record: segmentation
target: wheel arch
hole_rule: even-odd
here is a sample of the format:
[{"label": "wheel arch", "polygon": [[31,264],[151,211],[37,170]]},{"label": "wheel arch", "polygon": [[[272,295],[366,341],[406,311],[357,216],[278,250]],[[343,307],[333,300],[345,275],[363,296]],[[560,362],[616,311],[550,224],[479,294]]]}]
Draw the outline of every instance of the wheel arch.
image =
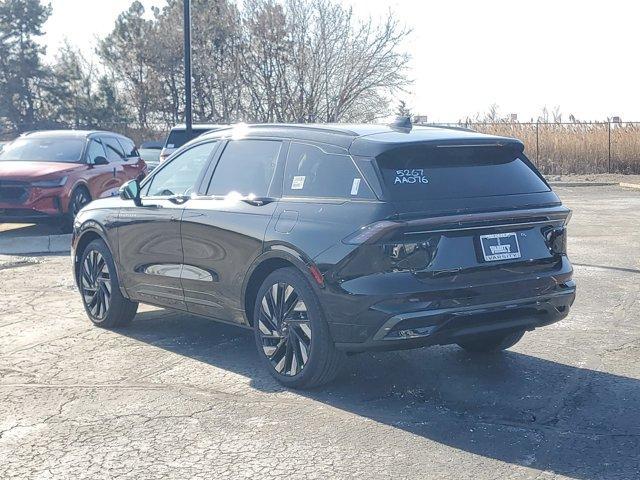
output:
[{"label": "wheel arch", "polygon": [[76,284],[78,284],[78,270],[80,263],[80,259],[87,246],[93,241],[99,239],[105,243],[109,249],[114,259],[114,263],[116,266],[116,271],[118,268],[118,264],[115,252],[107,239],[107,236],[100,225],[92,221],[90,225],[83,225],[74,242],[73,249],[73,267]]},{"label": "wheel arch", "polygon": [[310,272],[310,268],[317,268],[311,259],[291,247],[277,245],[271,247],[270,250],[264,253],[253,262],[246,275],[242,291],[242,302],[246,319],[248,325],[253,325],[253,314],[255,299],[259,289],[263,282],[272,272],[281,268],[294,267],[301,272],[314,287],[318,285],[314,278]]}]

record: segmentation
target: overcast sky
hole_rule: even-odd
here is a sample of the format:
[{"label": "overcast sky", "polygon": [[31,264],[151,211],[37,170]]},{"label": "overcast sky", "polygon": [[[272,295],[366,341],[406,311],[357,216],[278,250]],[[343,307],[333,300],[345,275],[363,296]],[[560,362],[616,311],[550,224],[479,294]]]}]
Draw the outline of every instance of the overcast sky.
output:
[{"label": "overcast sky", "polygon": [[[414,81],[408,94],[400,94],[416,114],[425,114],[433,121],[452,121],[487,110],[495,102],[502,114],[517,113],[522,121],[537,116],[545,104],[550,110],[558,104],[566,118],[570,113],[581,119],[602,119],[616,114],[627,120],[640,120],[640,55],[640,3],[633,0],[456,0],[346,0],[360,16],[384,17],[389,9],[414,32],[405,46],[412,57],[410,76]],[[53,14],[46,25],[49,55],[65,38],[89,51],[97,38],[109,32],[118,13],[127,8],[131,0],[51,0]],[[161,5],[164,0],[143,0],[144,6]]]}]

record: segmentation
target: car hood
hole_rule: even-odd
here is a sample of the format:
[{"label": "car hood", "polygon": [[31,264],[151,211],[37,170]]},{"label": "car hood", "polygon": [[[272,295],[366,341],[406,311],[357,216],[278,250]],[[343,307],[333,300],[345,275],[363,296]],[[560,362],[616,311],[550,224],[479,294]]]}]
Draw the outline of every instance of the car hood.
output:
[{"label": "car hood", "polygon": [[81,168],[82,164],[77,164],[61,162],[22,161],[0,161],[0,179],[12,179],[29,180],[53,175],[66,173]]}]

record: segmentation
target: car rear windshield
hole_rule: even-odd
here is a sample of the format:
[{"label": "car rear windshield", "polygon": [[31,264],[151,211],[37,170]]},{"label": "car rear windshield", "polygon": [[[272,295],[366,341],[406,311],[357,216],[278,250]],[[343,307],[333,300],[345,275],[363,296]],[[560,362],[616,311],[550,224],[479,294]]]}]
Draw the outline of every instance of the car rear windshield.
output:
[{"label": "car rear windshield", "polygon": [[517,147],[505,146],[410,146],[388,151],[378,157],[377,162],[391,200],[417,201],[422,200],[457,198],[465,198],[548,192],[549,188]]},{"label": "car rear windshield", "polygon": [[28,161],[61,162],[71,163],[80,162],[85,143],[85,139],[75,138],[30,138],[20,138],[5,146],[0,153],[0,161]]},{"label": "car rear windshield", "polygon": [[176,149],[182,146],[191,140],[199,136],[204,133],[208,132],[211,129],[203,129],[193,128],[191,134],[187,134],[186,130],[182,129],[177,129],[171,130],[168,136],[165,144],[165,148],[169,148]]}]

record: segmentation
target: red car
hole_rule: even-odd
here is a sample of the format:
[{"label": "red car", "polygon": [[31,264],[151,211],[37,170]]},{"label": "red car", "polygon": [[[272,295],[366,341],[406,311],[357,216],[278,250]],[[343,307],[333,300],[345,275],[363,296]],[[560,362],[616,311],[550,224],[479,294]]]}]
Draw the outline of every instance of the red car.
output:
[{"label": "red car", "polygon": [[125,182],[132,179],[141,179],[147,174],[147,166],[141,158],[132,140],[117,133],[98,131],[42,131],[25,134],[5,146],[0,153],[0,221],[36,220],[41,218],[62,217],[64,226],[69,227],[78,211],[93,199],[117,195],[119,187]]}]

